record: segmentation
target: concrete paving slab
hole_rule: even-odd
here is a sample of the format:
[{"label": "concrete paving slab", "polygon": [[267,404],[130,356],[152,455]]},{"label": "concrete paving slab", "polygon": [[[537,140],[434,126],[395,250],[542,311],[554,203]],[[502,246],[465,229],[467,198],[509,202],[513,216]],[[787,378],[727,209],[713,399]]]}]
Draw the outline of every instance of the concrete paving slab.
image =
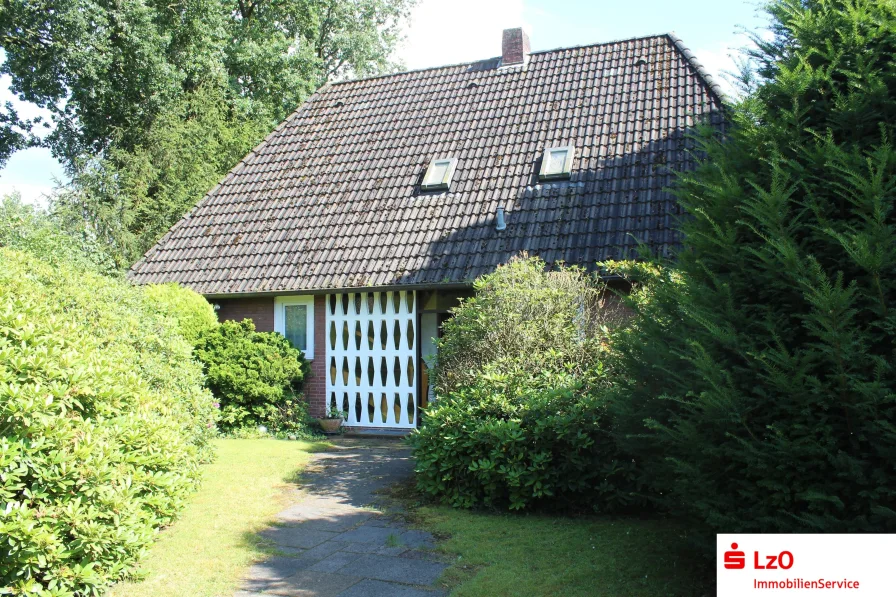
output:
[{"label": "concrete paving slab", "polygon": [[376,580],[365,579],[339,594],[338,597],[443,597],[447,593],[444,591],[430,591],[415,587],[408,586],[395,583]]},{"label": "concrete paving slab", "polygon": [[396,541],[403,532],[399,529],[388,527],[382,527],[363,525],[352,530],[344,532],[334,539],[341,542],[350,543],[372,543],[383,544],[391,537]]},{"label": "concrete paving slab", "polygon": [[296,558],[282,557],[276,556],[251,566],[247,572],[245,579],[259,581],[278,580],[294,574],[299,571],[308,567],[314,562],[303,561]]},{"label": "concrete paving slab", "polygon": [[307,570],[281,581],[270,584],[263,592],[267,595],[278,595],[286,597],[335,597],[345,590],[361,581],[363,579],[345,575],[320,572]]},{"label": "concrete paving slab", "polygon": [[401,534],[398,539],[403,544],[409,547],[428,549],[435,549],[435,541],[431,533],[418,530],[410,530]]},{"label": "concrete paving slab", "polygon": [[407,584],[424,585],[431,585],[441,574],[447,565],[441,563],[372,554],[367,554],[343,568],[339,572],[373,579],[399,582]]},{"label": "concrete paving slab", "polygon": [[344,566],[348,570],[350,569],[349,564],[360,558],[363,554],[342,551],[338,551],[324,558],[309,568],[309,570],[324,572],[335,572]]},{"label": "concrete paving slab", "polygon": [[276,545],[281,545],[290,547],[311,548],[335,537],[340,533],[315,530],[301,526],[293,526],[273,527],[259,533],[260,536]]}]

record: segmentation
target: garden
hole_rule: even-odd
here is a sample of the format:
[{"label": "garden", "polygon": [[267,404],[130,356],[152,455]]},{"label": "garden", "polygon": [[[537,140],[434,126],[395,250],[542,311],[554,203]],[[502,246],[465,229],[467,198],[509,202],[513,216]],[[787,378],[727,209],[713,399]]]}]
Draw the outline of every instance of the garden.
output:
[{"label": "garden", "polygon": [[[681,221],[682,248],[674,258],[601,263],[602,277],[627,280],[631,290],[615,293],[584,272],[521,257],[476,281],[477,296],[462,303],[446,326],[435,376],[439,398],[413,438],[418,492],[452,509],[434,511],[434,524],[458,533],[453,545],[489,560],[469,539],[479,527],[505,524],[504,515],[459,515],[453,509],[549,513],[610,516],[621,522],[635,512],[685,524],[693,561],[709,583],[716,533],[877,533],[896,530],[894,467],[896,386],[894,316],[896,257],[894,115],[896,15],[886,3],[780,2],[769,5],[773,36],[756,38],[749,56],[757,68],[743,80],[745,97],[730,108],[728,129],[700,131],[697,171],[679,175],[674,190],[688,216]],[[600,305],[609,293],[621,300],[630,315],[611,322]],[[487,584],[484,571],[470,584],[485,583],[494,594],[513,594],[520,571],[500,584]]]},{"label": "garden", "polygon": [[[896,104],[896,13],[888,3],[778,0],[770,4],[771,37],[755,37],[742,98],[729,106],[727,130],[699,130],[698,169],[678,176],[674,189],[683,208],[682,247],[673,260],[645,254],[639,260],[600,263],[596,271],[554,264],[523,254],[474,282],[475,297],[462,300],[445,323],[433,378],[437,397],[408,441],[415,459],[415,478],[399,495],[415,522],[445,539],[439,548],[457,558],[444,579],[455,595],[689,595],[711,593],[715,532],[896,532],[896,228],[894,224]],[[267,553],[250,537],[274,515],[281,490],[293,483],[322,439],[301,395],[310,370],[303,354],[280,334],[256,331],[251,321],[220,322],[204,297],[175,284],[139,287],[128,284],[100,237],[68,229],[62,216],[32,208],[9,196],[0,203],[0,594],[52,597],[95,595],[218,595],[234,589],[241,570]]]}]

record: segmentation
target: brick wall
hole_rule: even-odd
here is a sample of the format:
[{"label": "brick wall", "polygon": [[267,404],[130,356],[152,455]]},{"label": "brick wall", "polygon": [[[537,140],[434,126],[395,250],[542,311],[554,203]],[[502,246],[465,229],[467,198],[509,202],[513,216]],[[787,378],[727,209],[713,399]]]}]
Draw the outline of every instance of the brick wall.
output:
[{"label": "brick wall", "polygon": [[[305,397],[309,404],[310,414],[315,417],[324,416],[326,408],[326,381],[325,304],[326,296],[316,296],[314,303],[314,343],[315,357],[311,364],[312,373],[305,386]],[[257,298],[219,299],[211,301],[221,306],[217,313],[220,321],[231,320],[241,321],[246,318],[252,319],[258,331],[274,331],[274,297],[269,297]]]},{"label": "brick wall", "polygon": [[312,374],[305,386],[305,397],[309,404],[309,411],[312,417],[323,417],[326,410],[326,374],[327,370],[326,357],[326,296],[319,295],[314,298],[314,342],[315,358],[311,364]]},{"label": "brick wall", "polygon": [[502,38],[502,65],[519,64],[524,63],[530,52],[530,42],[527,33],[521,28],[503,30]]},{"label": "brick wall", "polygon": [[258,331],[274,331],[274,297],[263,297],[261,298],[218,299],[210,301],[221,306],[217,312],[219,321],[233,320],[238,321],[248,318],[253,320]]}]

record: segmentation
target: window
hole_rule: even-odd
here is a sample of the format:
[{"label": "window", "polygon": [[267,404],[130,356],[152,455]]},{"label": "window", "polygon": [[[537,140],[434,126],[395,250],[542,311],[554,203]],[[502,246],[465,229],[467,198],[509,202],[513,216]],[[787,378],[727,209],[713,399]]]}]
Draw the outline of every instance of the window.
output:
[{"label": "window", "polygon": [[446,158],[442,159],[433,159],[428,167],[422,184],[421,189],[425,191],[436,190],[446,190],[449,188],[451,181],[457,162],[457,158]]},{"label": "window", "polygon": [[314,356],[313,338],[314,340],[313,296],[288,296],[286,297],[277,297],[275,301],[274,322],[274,329],[285,337],[297,348],[303,351],[306,359],[313,360]]},{"label": "window", "polygon": [[552,147],[545,150],[539,175],[540,180],[560,179],[569,178],[575,149],[573,146],[561,146],[559,147]]}]

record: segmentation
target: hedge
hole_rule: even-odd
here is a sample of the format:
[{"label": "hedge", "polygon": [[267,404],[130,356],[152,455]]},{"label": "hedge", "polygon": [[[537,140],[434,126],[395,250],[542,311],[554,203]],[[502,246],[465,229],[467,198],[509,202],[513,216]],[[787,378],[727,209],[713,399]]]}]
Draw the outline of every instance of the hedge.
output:
[{"label": "hedge", "polygon": [[141,288],[71,265],[49,265],[26,253],[0,247],[0,419],[0,593],[53,596],[98,594],[110,583],[130,575],[158,529],[171,522],[198,480],[198,463],[212,458],[210,444],[217,412],[211,394],[203,388],[201,368],[191,359],[192,344],[183,338],[171,314],[163,310]]}]

